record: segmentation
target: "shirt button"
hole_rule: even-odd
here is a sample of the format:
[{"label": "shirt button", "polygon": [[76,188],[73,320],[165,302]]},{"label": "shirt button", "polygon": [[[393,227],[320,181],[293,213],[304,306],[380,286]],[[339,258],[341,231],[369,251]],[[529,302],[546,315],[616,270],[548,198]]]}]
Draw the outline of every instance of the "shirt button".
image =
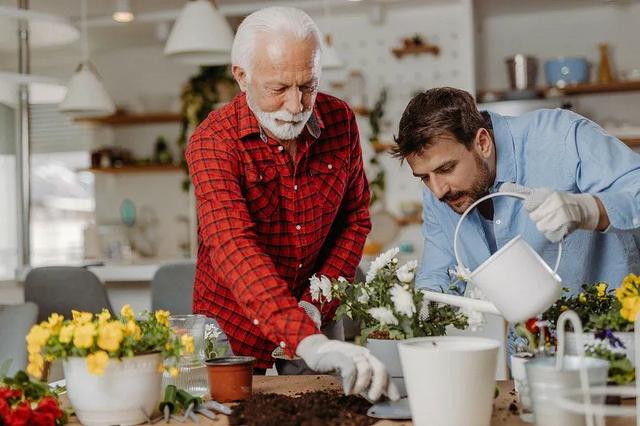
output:
[{"label": "shirt button", "polygon": [[259,177],[260,182],[261,181],[263,180],[263,176],[261,174]]},{"label": "shirt button", "polygon": [[297,266],[299,267],[297,268],[302,269],[303,265],[302,263]]},{"label": "shirt button", "polygon": [[257,326],[258,324],[259,326],[259,321],[256,319],[254,319],[253,322],[253,324]]},{"label": "shirt button", "polygon": [[297,231],[301,230],[301,225],[296,225],[296,230],[299,230]]},{"label": "shirt button", "polygon": [[283,341],[282,340],[279,344],[279,345],[281,348],[285,348],[286,346],[285,342]]},{"label": "shirt button", "polygon": [[298,185],[294,185],[294,190],[297,191],[298,189]]},{"label": "shirt button", "polygon": [[279,146],[278,149],[281,153],[284,149],[284,147],[283,146]]},{"label": "shirt button", "polygon": [[501,223],[501,219],[500,221],[499,219],[495,221],[495,224],[500,225]]},{"label": "shirt button", "polygon": [[328,164],[328,166],[327,166],[330,171],[333,167],[332,164]]}]

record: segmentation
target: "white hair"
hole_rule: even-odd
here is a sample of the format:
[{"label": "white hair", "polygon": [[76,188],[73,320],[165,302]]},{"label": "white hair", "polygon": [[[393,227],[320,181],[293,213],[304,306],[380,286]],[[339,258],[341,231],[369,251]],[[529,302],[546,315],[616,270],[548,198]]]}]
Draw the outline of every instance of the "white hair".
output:
[{"label": "white hair", "polygon": [[317,26],[308,14],[298,8],[273,6],[261,9],[248,15],[239,26],[234,39],[231,52],[231,58],[232,64],[243,68],[248,75],[250,74],[251,62],[256,42],[258,36],[266,34],[289,34],[300,40],[304,40],[312,36],[317,44],[317,49],[314,66],[317,75],[319,75],[320,65],[321,34]]}]

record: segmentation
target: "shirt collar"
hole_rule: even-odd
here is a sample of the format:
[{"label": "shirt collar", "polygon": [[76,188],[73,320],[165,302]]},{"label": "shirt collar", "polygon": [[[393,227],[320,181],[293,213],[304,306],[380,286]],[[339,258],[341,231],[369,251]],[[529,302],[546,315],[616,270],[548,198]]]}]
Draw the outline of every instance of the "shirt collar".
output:
[{"label": "shirt collar", "polygon": [[501,184],[505,182],[516,182],[516,174],[515,151],[514,147],[513,136],[509,128],[505,117],[497,113],[489,112],[493,128],[493,136],[496,152],[496,176],[493,188],[495,189]]},{"label": "shirt collar", "polygon": [[[250,135],[259,134],[260,138],[266,142],[267,137],[264,131],[260,125],[255,115],[246,102],[246,94],[242,92],[236,99],[236,109],[238,120],[238,134],[240,139]],[[321,133],[324,128],[324,124],[321,118],[316,102],[314,105],[312,113],[305,127],[312,138],[317,139],[320,137]]]}]

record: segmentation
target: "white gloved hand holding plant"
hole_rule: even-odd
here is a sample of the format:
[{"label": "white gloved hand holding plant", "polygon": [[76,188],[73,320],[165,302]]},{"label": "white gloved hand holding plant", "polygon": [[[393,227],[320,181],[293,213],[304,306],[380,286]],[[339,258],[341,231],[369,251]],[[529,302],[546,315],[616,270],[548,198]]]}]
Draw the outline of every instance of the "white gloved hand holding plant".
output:
[{"label": "white gloved hand holding plant", "polygon": [[600,210],[595,197],[590,194],[575,194],[544,188],[532,190],[525,200],[524,205],[533,221],[536,222],[537,229],[543,233],[547,239],[553,242],[558,242],[565,236],[576,229],[597,230],[600,219]]},{"label": "white gloved hand holding plant", "polygon": [[385,367],[377,358],[370,354],[369,350],[361,346],[336,340],[330,340],[322,334],[315,334],[302,339],[297,348],[296,354],[301,357],[312,370],[321,373],[328,373],[336,370],[341,376],[345,395],[359,394],[371,401],[376,401],[384,394],[394,401],[399,399],[400,395],[397,389],[390,379]]}]

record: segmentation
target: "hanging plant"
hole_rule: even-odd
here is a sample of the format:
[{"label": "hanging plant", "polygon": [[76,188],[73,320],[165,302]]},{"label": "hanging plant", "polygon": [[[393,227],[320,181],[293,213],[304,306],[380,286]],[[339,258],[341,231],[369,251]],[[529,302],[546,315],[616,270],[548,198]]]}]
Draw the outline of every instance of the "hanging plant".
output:
[{"label": "hanging plant", "polygon": [[374,205],[378,201],[382,199],[384,195],[386,178],[384,169],[379,162],[379,157],[380,153],[376,147],[380,145],[379,136],[381,128],[381,121],[385,113],[384,109],[387,99],[387,89],[383,88],[373,108],[369,113],[369,121],[371,129],[371,135],[369,140],[374,149],[374,154],[369,162],[377,172],[374,178],[370,180],[369,185],[371,194],[370,205]]},{"label": "hanging plant", "polygon": [[188,142],[189,129],[194,129],[214,110],[232,99],[238,91],[237,87],[228,66],[202,66],[198,74],[190,78],[183,88],[181,95],[182,106],[181,111],[182,119],[181,130],[177,142],[181,155],[181,165],[185,172],[186,176],[182,184],[183,191],[188,191],[191,184],[188,171],[188,167],[184,155]]}]

